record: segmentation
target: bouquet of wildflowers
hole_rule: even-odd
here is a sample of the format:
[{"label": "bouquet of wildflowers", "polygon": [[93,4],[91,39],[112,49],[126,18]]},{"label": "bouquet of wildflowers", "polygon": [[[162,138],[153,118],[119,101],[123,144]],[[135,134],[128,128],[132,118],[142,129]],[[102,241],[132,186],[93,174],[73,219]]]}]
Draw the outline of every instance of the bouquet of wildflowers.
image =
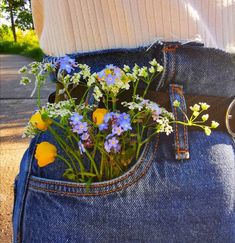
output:
[{"label": "bouquet of wildflowers", "polygon": [[[89,184],[93,182],[109,180],[121,175],[139,158],[143,146],[159,133],[164,133],[168,136],[173,130],[173,123],[180,123],[184,125],[201,127],[208,136],[212,129],[220,125],[214,121],[208,126],[204,124],[208,119],[208,115],[200,114],[210,107],[205,103],[200,103],[190,107],[192,114],[190,118],[185,114],[187,122],[176,121],[172,113],[161,107],[156,103],[146,98],[151,82],[162,72],[163,68],[155,59],[149,62],[149,67],[140,67],[136,64],[132,69],[126,65],[121,68],[111,64],[96,73],[91,73],[90,67],[85,64],[79,64],[67,56],[53,63],[45,63],[35,62],[21,69],[21,73],[29,73],[35,76],[35,86],[34,93],[37,89],[38,97],[37,101],[38,109],[32,116],[25,130],[25,136],[34,137],[37,133],[50,132],[56,140],[54,144],[45,141],[37,145],[35,156],[41,168],[55,162],[57,157],[66,164],[67,168],[62,176],[70,180]],[[40,88],[45,84],[46,76],[56,69],[58,70],[58,80],[62,87],[57,94],[64,98],[56,103],[51,103],[41,106],[40,95]],[[73,89],[81,87],[85,90],[79,99],[71,96]],[[126,94],[132,99],[128,102],[120,99],[120,95]],[[90,105],[86,98],[91,93],[95,101]],[[20,82],[25,85],[32,81],[24,76]],[[174,106],[180,109],[180,103],[175,101]],[[80,71],[74,73],[75,68]],[[150,135],[147,136],[148,131],[151,131]]]}]

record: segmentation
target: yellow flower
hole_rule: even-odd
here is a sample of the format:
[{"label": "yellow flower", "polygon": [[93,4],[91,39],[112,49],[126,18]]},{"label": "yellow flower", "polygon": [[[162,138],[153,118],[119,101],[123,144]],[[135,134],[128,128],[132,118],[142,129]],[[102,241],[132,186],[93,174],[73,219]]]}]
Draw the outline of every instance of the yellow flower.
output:
[{"label": "yellow flower", "polygon": [[39,144],[37,144],[36,150],[35,157],[38,161],[38,163],[39,167],[43,167],[49,165],[47,164],[53,163],[57,155],[57,150],[55,146],[54,145],[47,142],[42,142]]},{"label": "yellow flower", "polygon": [[47,130],[49,126],[52,122],[52,120],[51,119],[43,120],[41,115],[39,111],[37,112],[33,115],[32,116],[30,120],[30,122],[33,126],[42,131],[43,131]]},{"label": "yellow flower", "polygon": [[107,114],[108,110],[104,108],[97,108],[93,113],[93,117],[92,117],[94,122],[98,125],[102,124],[104,119],[104,116]]}]

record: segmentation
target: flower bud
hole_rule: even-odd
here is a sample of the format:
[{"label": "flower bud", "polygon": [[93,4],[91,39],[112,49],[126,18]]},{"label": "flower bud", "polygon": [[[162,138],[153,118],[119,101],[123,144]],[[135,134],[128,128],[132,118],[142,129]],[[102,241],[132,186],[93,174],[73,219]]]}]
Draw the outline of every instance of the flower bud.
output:
[{"label": "flower bud", "polygon": [[219,125],[219,123],[215,121],[212,121],[211,124],[211,128],[217,128]]},{"label": "flower bud", "polygon": [[42,142],[39,144],[37,144],[36,150],[35,157],[38,161],[38,163],[39,167],[43,167],[49,165],[47,164],[53,163],[57,155],[57,151],[56,147],[48,142]]},{"label": "flower bud", "polygon": [[208,120],[209,116],[210,115],[206,114],[202,116],[202,121],[204,121],[204,122]]},{"label": "flower bud", "polygon": [[210,128],[206,126],[204,129],[206,135],[209,136],[211,133],[211,129]]},{"label": "flower bud", "polygon": [[103,123],[104,117],[107,113],[108,111],[107,109],[103,108],[97,108],[93,113],[93,117],[92,115],[93,121],[97,124],[95,125],[99,125]]}]

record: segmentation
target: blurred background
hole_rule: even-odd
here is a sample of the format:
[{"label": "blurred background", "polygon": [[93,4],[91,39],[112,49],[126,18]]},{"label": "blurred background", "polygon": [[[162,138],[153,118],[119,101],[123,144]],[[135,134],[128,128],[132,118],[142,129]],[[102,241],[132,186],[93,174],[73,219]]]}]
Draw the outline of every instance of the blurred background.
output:
[{"label": "blurred background", "polygon": [[[0,241],[4,243],[12,242],[12,229],[11,220],[14,194],[13,189],[14,180],[19,170],[19,165],[24,152],[29,144],[29,140],[22,137],[24,128],[33,112],[36,108],[36,101],[34,97],[29,97],[34,86],[33,82],[28,86],[24,86],[20,85],[20,76],[18,70],[23,66],[35,61],[41,61],[43,57],[43,53],[39,46],[38,39],[35,33],[32,19],[31,8],[31,2],[28,0],[0,0]],[[54,90],[54,84],[49,81],[43,90],[42,95],[46,103],[48,95]]]},{"label": "blurred background", "polygon": [[31,0],[0,0],[0,53],[13,54],[18,54],[30,57],[36,60],[41,60],[43,56],[43,53],[39,47],[38,39],[35,33],[34,28],[32,17],[31,6]]}]

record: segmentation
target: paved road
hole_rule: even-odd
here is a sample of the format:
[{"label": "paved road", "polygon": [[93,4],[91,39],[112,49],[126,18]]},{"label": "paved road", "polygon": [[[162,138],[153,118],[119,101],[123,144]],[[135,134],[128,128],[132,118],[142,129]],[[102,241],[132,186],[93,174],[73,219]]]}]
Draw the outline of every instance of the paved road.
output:
[{"label": "paved road", "polygon": [[[11,217],[13,198],[13,184],[15,176],[18,172],[19,164],[24,152],[28,145],[29,141],[28,139],[22,139],[22,135],[24,127],[31,115],[33,110],[36,108],[36,102],[35,97],[29,98],[33,87],[33,83],[29,86],[21,86],[19,83],[20,77],[18,71],[21,67],[30,63],[32,59],[16,55],[1,55],[0,56],[0,131],[0,241],[4,243],[11,243],[12,235]],[[48,82],[48,85],[43,89],[42,94],[45,103],[48,96],[54,89],[54,84]]]}]

